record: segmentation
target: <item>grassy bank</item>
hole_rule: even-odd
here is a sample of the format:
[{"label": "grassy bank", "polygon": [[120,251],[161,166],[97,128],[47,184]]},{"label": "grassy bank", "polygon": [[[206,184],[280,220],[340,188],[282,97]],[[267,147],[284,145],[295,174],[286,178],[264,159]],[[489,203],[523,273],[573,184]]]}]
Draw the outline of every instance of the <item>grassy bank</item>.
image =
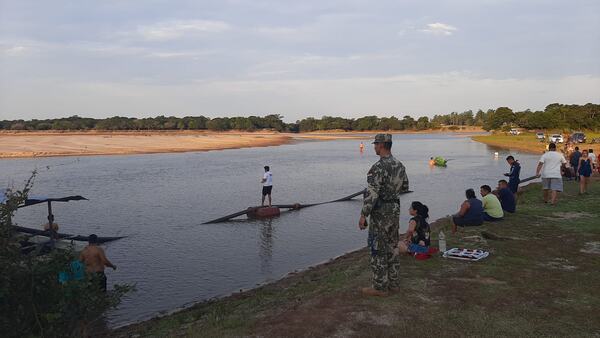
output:
[{"label": "grassy bank", "polygon": [[[500,148],[530,152],[542,154],[547,143],[538,141],[533,133],[523,133],[523,134],[515,136],[503,134],[481,135],[471,137],[474,140],[492,146]],[[596,153],[600,152],[600,144],[579,144],[580,148],[594,149],[595,154]],[[600,133],[586,133],[587,139],[591,141],[594,138],[600,137]]]},{"label": "grassy bank", "polygon": [[[530,185],[520,197],[518,214],[510,215],[502,222],[466,229],[449,238],[449,246],[484,248],[492,253],[485,261],[472,263],[435,258],[425,261],[417,261],[409,256],[402,256],[401,268],[402,286],[401,291],[386,298],[368,298],[361,295],[358,288],[369,285],[370,275],[367,250],[361,250],[265,286],[215,301],[203,303],[171,315],[123,328],[109,334],[118,337],[143,336],[229,337],[242,336],[286,337],[359,336],[379,337],[396,336],[556,336],[600,336],[600,294],[598,290],[600,273],[600,181],[593,181],[589,195],[577,196],[577,185],[571,182],[565,184],[566,189],[557,207],[542,204],[539,184]],[[435,223],[435,230],[443,229],[449,234],[449,221],[441,220]]]}]

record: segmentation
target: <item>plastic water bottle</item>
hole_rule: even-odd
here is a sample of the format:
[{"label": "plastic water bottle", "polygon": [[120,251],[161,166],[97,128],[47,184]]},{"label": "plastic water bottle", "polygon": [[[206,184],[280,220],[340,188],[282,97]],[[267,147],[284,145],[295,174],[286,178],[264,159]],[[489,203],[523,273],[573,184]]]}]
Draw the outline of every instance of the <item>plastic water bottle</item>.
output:
[{"label": "plastic water bottle", "polygon": [[446,244],[446,240],[445,235],[442,230],[439,233],[439,238],[438,242],[440,254],[442,254],[447,251]]}]

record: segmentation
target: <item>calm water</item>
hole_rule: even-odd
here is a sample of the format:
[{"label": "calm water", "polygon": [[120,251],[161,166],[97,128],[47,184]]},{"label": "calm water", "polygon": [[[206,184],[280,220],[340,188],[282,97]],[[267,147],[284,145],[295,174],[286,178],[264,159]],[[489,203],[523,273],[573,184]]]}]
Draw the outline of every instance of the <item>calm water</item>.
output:
[{"label": "calm water", "polygon": [[[118,271],[107,270],[109,283],[135,283],[137,288],[109,318],[113,326],[140,320],[196,302],[276,279],[291,271],[310,266],[366,245],[366,233],[358,230],[357,223],[361,205],[361,200],[319,206],[289,213],[268,221],[238,221],[207,225],[201,223],[260,203],[261,178],[264,164],[270,165],[274,176],[274,203],[303,203],[324,201],[348,195],[364,188],[366,171],[377,158],[368,142],[363,156],[359,152],[357,139],[321,142],[307,142],[276,147],[189,153],[123,156],[73,157],[8,160],[0,160],[0,186],[20,186],[34,168],[39,170],[32,195],[50,196],[83,195],[91,201],[54,203],[54,212],[63,232],[76,234],[125,235],[129,237],[106,246],[108,256],[118,267]],[[393,152],[407,167],[412,193],[402,197],[402,209],[406,210],[411,200],[420,200],[430,207],[432,220],[455,212],[462,201],[465,188],[488,184],[493,186],[508,169],[503,159],[509,152],[500,151],[500,160],[493,158],[493,149],[462,136],[450,135],[395,135]],[[45,205],[20,209],[16,221],[25,226],[38,226],[46,221]],[[538,156],[516,153],[523,166],[522,177],[532,176]],[[430,156],[439,155],[452,159],[448,168],[429,168],[427,162]],[[402,212],[402,226],[406,228],[407,212]]]}]

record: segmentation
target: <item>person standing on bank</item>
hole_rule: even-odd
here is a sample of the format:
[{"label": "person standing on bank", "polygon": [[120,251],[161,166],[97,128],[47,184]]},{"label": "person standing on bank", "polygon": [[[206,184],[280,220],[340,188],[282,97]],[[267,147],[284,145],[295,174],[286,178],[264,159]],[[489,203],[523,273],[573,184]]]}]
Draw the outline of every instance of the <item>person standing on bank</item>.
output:
[{"label": "person standing on bank", "polygon": [[[395,255],[394,251],[399,241],[399,225],[400,207],[399,194],[408,191],[409,183],[404,165],[391,154],[392,140],[392,134],[377,134],[373,143],[375,152],[381,158],[370,169],[367,175],[368,186],[365,192],[363,204],[359,221],[359,228],[363,230],[369,227],[368,242],[370,253],[370,265],[372,272],[372,287],[363,288],[361,293],[371,296],[386,296],[389,291],[396,291],[399,287],[399,256]],[[366,217],[370,217],[369,225]]]},{"label": "person standing on bank", "polygon": [[264,174],[262,179],[261,180],[262,185],[263,183],[262,194],[262,201],[261,206],[264,206],[265,201],[265,197],[268,196],[268,206],[271,207],[272,205],[272,200],[271,196],[273,183],[272,185],[272,174],[269,166],[264,166],[265,173]]},{"label": "person standing on bank", "polygon": [[590,159],[588,151],[584,149],[578,163],[578,172],[580,179],[580,194],[587,194],[587,189],[589,182],[590,177],[593,172],[593,161]]},{"label": "person standing on bank", "polygon": [[509,178],[508,186],[512,193],[517,196],[518,187],[520,183],[520,175],[521,167],[519,162],[511,155],[506,158],[507,163],[510,165],[510,169],[509,173],[503,174]]},{"label": "person standing on bank", "polygon": [[552,205],[556,205],[558,192],[563,192],[563,182],[561,172],[561,168],[562,164],[568,164],[562,153],[556,152],[556,143],[549,143],[549,151],[543,154],[539,161],[536,172],[536,176],[542,178],[543,193],[544,203],[549,203]]},{"label": "person standing on bank", "polygon": [[577,180],[579,180],[579,161],[582,155],[583,154],[579,151],[579,147],[575,147],[575,151],[570,155],[570,163],[574,173],[576,181]]}]

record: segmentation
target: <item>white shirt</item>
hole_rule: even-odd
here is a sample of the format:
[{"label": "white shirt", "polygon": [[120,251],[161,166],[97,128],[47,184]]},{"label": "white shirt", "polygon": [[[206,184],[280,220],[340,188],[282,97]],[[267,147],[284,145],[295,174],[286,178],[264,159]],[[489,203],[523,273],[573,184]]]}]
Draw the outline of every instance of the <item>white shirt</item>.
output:
[{"label": "white shirt", "polygon": [[589,152],[588,157],[591,161],[592,166],[593,165],[596,165],[596,157],[595,153],[590,153]]},{"label": "white shirt", "polygon": [[563,154],[556,151],[548,151],[542,155],[539,162],[544,164],[541,173],[541,178],[562,178],[561,171],[561,165],[567,163],[566,159],[564,158]]},{"label": "white shirt", "polygon": [[263,184],[263,186],[272,186],[272,173],[269,171],[268,171],[264,173],[263,178],[266,181]]}]

